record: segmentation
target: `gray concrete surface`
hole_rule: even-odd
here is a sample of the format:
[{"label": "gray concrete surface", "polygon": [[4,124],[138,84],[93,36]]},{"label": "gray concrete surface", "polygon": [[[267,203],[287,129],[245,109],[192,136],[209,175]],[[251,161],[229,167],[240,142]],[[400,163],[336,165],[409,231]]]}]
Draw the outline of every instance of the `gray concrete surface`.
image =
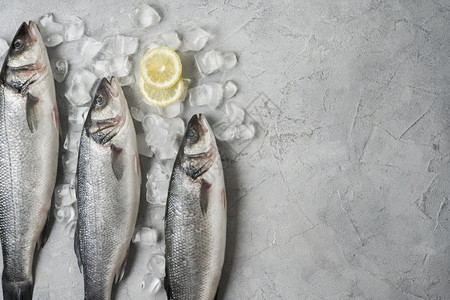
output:
[{"label": "gray concrete surface", "polygon": [[[214,32],[215,38],[207,47],[233,51],[238,55],[239,65],[231,71],[201,79],[194,67],[191,53],[183,56],[183,75],[194,79],[194,85],[202,82],[234,80],[241,90],[232,101],[246,108],[258,125],[258,136],[249,144],[221,144],[228,198],[228,247],[220,294],[222,299],[450,299],[449,169],[450,137],[449,119],[450,99],[450,2],[444,0],[422,1],[315,0],[303,1],[154,1],[148,2],[161,12],[163,19],[160,24],[147,30],[135,31],[126,16],[134,4],[129,1],[4,1],[0,3],[0,37],[10,40],[21,22],[53,11],[56,18],[74,14],[83,18],[87,24],[87,34],[98,39],[114,33],[132,34],[144,41],[170,29],[181,30],[193,24]],[[40,253],[36,269],[35,299],[82,299],[83,286],[68,231],[63,224],[56,223],[48,243]],[[139,288],[152,248],[132,245],[132,258],[124,280],[115,291],[116,299],[149,299]],[[139,225],[153,225],[151,215],[159,211],[142,201]],[[148,110],[141,100],[137,86],[124,89],[131,104]],[[50,49],[50,56],[69,58],[75,43]],[[57,85],[63,124],[67,115],[63,97],[65,85]],[[186,109],[184,119],[199,110]],[[213,122],[219,114],[206,112]],[[147,168],[151,160],[142,159],[143,168]]]}]

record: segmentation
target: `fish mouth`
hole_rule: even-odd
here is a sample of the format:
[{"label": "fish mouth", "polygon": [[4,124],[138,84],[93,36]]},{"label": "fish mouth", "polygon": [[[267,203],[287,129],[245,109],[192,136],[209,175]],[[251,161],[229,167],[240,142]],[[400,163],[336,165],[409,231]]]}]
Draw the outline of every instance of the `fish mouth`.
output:
[{"label": "fish mouth", "polygon": [[207,121],[205,117],[201,114],[194,114],[191,118],[188,124],[188,128],[192,128],[191,127],[202,129],[200,130],[205,133],[209,131],[209,126]]},{"label": "fish mouth", "polygon": [[37,26],[34,22],[30,20],[28,26],[25,22],[23,23],[26,27],[26,29],[30,38],[32,42],[37,42],[38,38],[37,32],[38,34],[39,32],[39,30]]},{"label": "fish mouth", "polygon": [[100,82],[97,90],[101,93],[103,91],[104,91],[109,95],[112,97],[116,98],[119,96],[119,92],[117,87],[119,83],[118,82],[117,80],[113,75],[109,81],[105,76]]}]

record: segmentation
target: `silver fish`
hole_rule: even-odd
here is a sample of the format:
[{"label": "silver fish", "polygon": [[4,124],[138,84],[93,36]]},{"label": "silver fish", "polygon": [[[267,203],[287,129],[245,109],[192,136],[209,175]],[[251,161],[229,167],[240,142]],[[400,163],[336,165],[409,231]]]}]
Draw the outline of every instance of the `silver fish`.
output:
[{"label": "silver fish", "polygon": [[114,78],[109,81],[103,77],[96,92],[82,131],[77,172],[77,184],[78,218],[75,236],[75,250],[80,268],[84,277],[84,285],[85,299],[110,299],[113,284],[119,282],[122,278],[126,263],[127,254],[136,222],[139,204],[141,177],[135,130],[125,97],[118,81]]},{"label": "silver fish", "polygon": [[214,299],[220,279],[224,260],[226,237],[226,195],[221,160],[212,130],[204,116],[195,114],[190,120],[175,162],[170,182],[167,202],[165,226],[166,260],[166,276],[165,284],[169,299],[184,299],[207,300]]},{"label": "silver fish", "polygon": [[30,20],[29,24],[23,23],[15,35],[0,74],[0,236],[2,244],[3,262],[4,266],[2,281],[4,299],[31,299],[33,291],[32,265],[36,247],[40,248],[45,243],[47,230],[44,228],[47,222],[57,173],[59,140],[59,122],[53,77],[45,45],[36,25]]}]

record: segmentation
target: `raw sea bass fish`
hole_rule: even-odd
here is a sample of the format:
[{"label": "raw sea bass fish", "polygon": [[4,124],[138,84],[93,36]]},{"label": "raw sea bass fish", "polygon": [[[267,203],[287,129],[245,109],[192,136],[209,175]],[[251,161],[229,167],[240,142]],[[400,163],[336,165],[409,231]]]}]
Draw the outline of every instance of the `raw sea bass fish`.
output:
[{"label": "raw sea bass fish", "polygon": [[170,182],[166,210],[165,236],[166,248],[166,288],[169,299],[180,299],[205,300],[214,299],[220,279],[224,259],[226,234],[226,199],[224,179],[220,155],[217,148],[214,135],[205,117],[201,115],[194,115],[189,123],[175,162]]},{"label": "raw sea bass fish", "polygon": [[84,285],[85,299],[110,299],[113,283],[119,282],[122,278],[126,263],[127,254],[136,222],[139,204],[141,177],[135,130],[125,97],[117,80],[113,78],[109,81],[103,77],[98,87],[83,128],[80,144],[77,174],[77,186],[78,218],[75,236],[75,250],[80,268],[84,276]]},{"label": "raw sea bass fish", "polygon": [[36,25],[30,20],[29,24],[23,23],[14,37],[0,74],[0,235],[2,247],[4,269],[2,277],[3,299],[31,299],[33,291],[33,273],[32,268],[35,249],[43,245],[46,238],[45,229],[51,204],[51,199],[55,184],[58,164],[59,130],[58,114],[53,77],[46,49]]}]

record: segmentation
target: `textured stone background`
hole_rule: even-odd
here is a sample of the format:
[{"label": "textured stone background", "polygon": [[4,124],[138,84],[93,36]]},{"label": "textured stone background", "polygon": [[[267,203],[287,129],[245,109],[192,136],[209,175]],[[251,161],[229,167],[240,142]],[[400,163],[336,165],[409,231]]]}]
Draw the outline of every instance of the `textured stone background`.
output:
[{"label": "textured stone background", "polygon": [[[0,1],[0,37],[11,40],[20,22],[53,12],[56,18],[76,14],[87,22],[87,34],[98,39],[114,32],[139,36],[142,42],[170,29],[182,31],[186,26],[199,25],[214,33],[216,38],[207,47],[233,51],[238,55],[239,65],[230,72],[201,79],[193,66],[192,54],[182,56],[184,66],[183,75],[194,79],[194,83],[233,79],[241,89],[233,100],[251,113],[259,128],[257,139],[248,145],[221,144],[229,206],[228,248],[220,295],[228,299],[450,299],[449,175],[450,131],[449,124],[450,96],[450,2],[443,0],[421,1],[334,1],[330,0],[286,1],[148,1],[161,12],[163,19],[160,24],[147,30],[135,31],[126,16],[133,5],[128,1],[80,1],[48,0],[44,1]],[[63,224],[57,223],[47,244],[41,252],[37,265],[35,293],[36,299],[82,299],[82,278],[77,268],[71,240]],[[148,248],[134,246],[126,277],[116,290],[116,299],[146,299],[139,288],[150,253]],[[68,57],[75,46],[67,44],[48,51],[51,57]],[[152,225],[149,217],[155,210],[143,202],[139,224]],[[140,99],[137,86],[124,89],[131,105],[138,105]],[[58,94],[64,123],[64,86],[58,85]],[[184,114],[186,118],[196,110],[189,109]],[[207,114],[213,122],[216,114]],[[144,168],[150,162],[143,159]]]}]

